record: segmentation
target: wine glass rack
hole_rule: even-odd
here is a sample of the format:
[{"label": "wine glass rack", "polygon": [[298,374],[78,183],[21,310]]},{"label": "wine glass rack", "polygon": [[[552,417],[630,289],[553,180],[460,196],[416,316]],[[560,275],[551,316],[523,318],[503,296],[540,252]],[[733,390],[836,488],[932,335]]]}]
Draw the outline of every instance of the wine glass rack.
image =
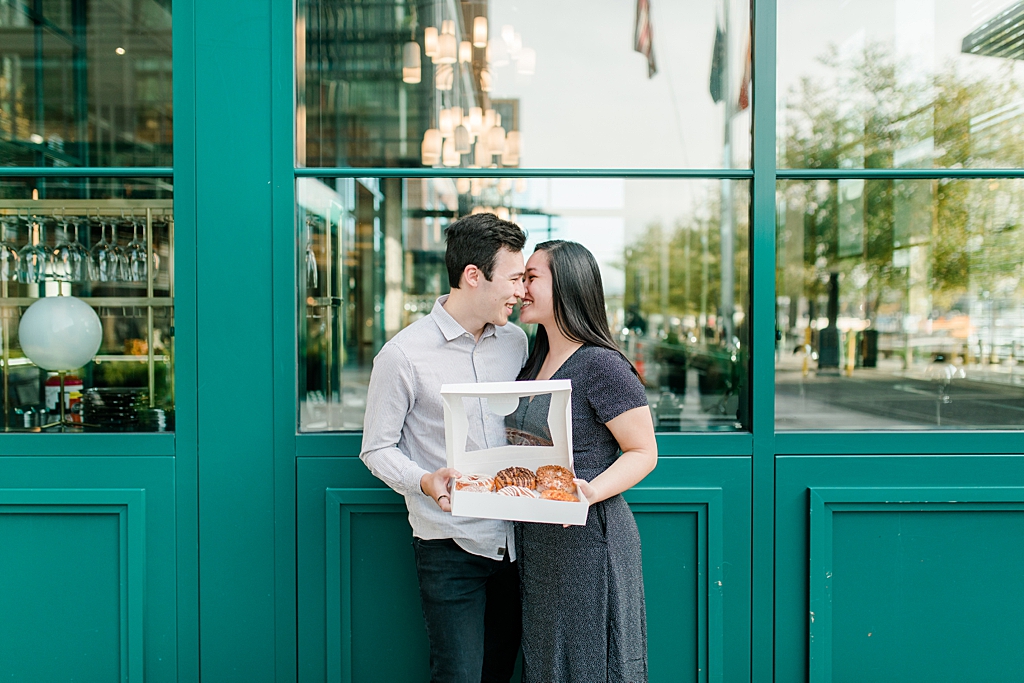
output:
[{"label": "wine glass rack", "polygon": [[[79,298],[95,308],[123,308],[146,309],[146,355],[98,355],[94,359],[103,362],[132,361],[146,361],[148,370],[149,407],[154,407],[155,395],[155,368],[158,361],[168,363],[168,389],[172,404],[174,399],[174,365],[173,334],[168,342],[166,355],[156,356],[154,348],[154,311],[165,308],[169,314],[173,312],[174,300],[174,234],[173,201],[168,199],[152,199],[42,200],[0,200],[0,218],[12,216],[36,216],[58,219],[72,216],[142,220],[144,216],[147,266],[145,296],[87,296]],[[0,318],[2,322],[2,365],[4,429],[10,429],[10,399],[9,390],[11,359],[9,353],[10,347],[11,325],[15,310],[30,307],[39,297],[25,296],[9,297],[9,282],[3,280],[0,284]],[[153,228],[155,218],[166,221],[168,228],[168,258],[165,266],[168,280],[167,296],[156,296],[154,289],[155,278]],[[73,283],[48,277],[44,283],[57,283],[61,293]]]}]

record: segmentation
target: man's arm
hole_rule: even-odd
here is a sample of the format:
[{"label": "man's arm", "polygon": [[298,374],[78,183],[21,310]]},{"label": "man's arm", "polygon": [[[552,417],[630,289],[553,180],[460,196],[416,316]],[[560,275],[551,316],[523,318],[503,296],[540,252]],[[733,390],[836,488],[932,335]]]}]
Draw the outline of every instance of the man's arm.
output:
[{"label": "man's arm", "polygon": [[415,402],[415,379],[411,363],[398,347],[392,344],[386,344],[374,360],[368,389],[362,445],[360,457],[373,474],[402,496],[421,492],[420,483],[423,476],[431,473],[418,465],[398,447],[406,417],[412,409]]}]

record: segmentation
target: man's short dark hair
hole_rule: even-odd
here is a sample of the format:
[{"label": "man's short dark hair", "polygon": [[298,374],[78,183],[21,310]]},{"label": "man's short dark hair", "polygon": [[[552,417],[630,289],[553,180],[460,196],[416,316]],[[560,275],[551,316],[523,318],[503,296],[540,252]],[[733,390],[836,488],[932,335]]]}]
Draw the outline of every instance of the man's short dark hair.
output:
[{"label": "man's short dark hair", "polygon": [[522,229],[514,223],[503,220],[491,213],[480,213],[463,217],[449,225],[445,232],[447,244],[445,258],[451,288],[457,289],[463,272],[468,265],[475,265],[483,274],[487,280],[491,280],[498,253],[503,247],[514,253],[521,252],[525,246],[526,236]]}]

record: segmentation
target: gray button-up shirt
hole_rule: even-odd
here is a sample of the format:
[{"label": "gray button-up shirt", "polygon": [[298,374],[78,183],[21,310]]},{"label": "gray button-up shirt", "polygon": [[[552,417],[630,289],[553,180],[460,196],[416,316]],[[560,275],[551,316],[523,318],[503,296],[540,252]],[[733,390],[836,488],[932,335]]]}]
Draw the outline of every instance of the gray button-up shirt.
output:
[{"label": "gray button-up shirt", "polygon": [[[413,323],[386,343],[374,360],[369,386],[360,457],[373,474],[405,497],[414,536],[425,540],[451,538],[467,552],[498,560],[507,551],[514,560],[514,547],[511,522],[454,516],[441,510],[436,503],[419,489],[421,476],[446,466],[444,419],[440,389],[443,384],[503,381],[513,381],[528,357],[528,343],[525,333],[513,324],[498,327],[488,324],[478,342],[442,307],[448,296],[439,297],[429,315]],[[472,407],[467,403],[469,422],[468,451],[505,445],[504,418],[487,410],[480,399],[473,399]]]}]

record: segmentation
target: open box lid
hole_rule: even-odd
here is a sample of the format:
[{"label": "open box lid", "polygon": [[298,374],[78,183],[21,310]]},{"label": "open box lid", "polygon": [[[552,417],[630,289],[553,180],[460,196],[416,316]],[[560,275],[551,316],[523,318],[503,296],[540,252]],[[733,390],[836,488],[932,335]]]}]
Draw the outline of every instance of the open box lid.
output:
[{"label": "open box lid", "polygon": [[[573,470],[571,379],[557,380],[449,384],[443,385],[440,390],[444,409],[447,465],[465,473],[493,474],[502,469],[512,466],[528,466],[536,460],[540,464],[561,464]],[[468,418],[462,398],[485,398],[487,409],[496,414],[506,416],[516,411],[521,398],[546,394],[551,396],[547,420],[553,446],[530,446],[506,445],[467,453]]]}]

